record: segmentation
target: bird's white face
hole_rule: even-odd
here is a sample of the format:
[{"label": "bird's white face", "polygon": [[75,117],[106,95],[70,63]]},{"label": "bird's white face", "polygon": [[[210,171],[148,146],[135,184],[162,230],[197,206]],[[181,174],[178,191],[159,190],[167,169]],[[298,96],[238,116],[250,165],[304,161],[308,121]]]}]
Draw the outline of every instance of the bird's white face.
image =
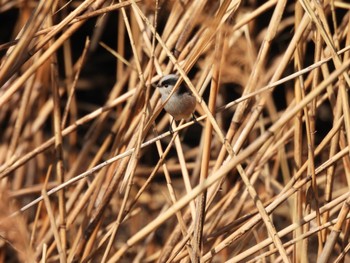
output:
[{"label": "bird's white face", "polygon": [[159,82],[157,86],[158,87],[160,92],[162,96],[162,97],[167,96],[169,95],[176,83],[179,77],[177,75],[173,74],[169,74],[169,75],[164,76]]}]

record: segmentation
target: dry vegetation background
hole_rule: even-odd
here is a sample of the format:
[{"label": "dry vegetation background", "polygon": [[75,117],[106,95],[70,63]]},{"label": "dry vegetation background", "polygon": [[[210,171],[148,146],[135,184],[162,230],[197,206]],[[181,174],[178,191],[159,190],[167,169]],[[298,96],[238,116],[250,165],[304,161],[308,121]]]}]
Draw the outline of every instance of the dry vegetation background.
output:
[{"label": "dry vegetation background", "polygon": [[[0,262],[317,262],[350,262],[349,252],[350,114],[348,91],[349,87],[350,5],[348,1],[224,0],[220,1],[188,0],[159,1],[153,0],[107,1],[100,0],[70,1],[46,0],[37,1],[1,0],[0,5],[0,231]],[[161,76],[174,72],[178,73],[197,99],[196,120],[183,121],[172,126],[173,133],[169,132],[170,117],[162,109],[158,93],[152,86]]]}]

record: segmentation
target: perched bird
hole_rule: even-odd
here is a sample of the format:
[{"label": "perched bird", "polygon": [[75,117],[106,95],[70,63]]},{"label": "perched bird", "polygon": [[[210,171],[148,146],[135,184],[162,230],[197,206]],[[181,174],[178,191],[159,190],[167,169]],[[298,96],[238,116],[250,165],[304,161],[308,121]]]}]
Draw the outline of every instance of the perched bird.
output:
[{"label": "perched bird", "polygon": [[[188,119],[192,116],[193,118],[193,113],[195,109],[196,104],[196,100],[195,98],[188,88],[185,87],[184,83],[181,83],[179,88],[172,95],[164,106],[164,108],[169,114],[173,116],[174,120]],[[178,80],[179,76],[175,74],[165,75],[158,83],[157,86],[161,94],[161,100],[163,104],[168,97]]]}]

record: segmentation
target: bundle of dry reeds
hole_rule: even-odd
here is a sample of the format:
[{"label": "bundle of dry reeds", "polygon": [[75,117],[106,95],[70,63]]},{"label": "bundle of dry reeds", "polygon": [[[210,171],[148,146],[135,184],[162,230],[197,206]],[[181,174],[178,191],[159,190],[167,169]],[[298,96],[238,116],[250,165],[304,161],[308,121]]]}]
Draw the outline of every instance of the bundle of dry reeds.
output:
[{"label": "bundle of dry reeds", "polygon": [[[127,0],[123,1],[89,0],[58,1],[50,0],[30,1],[8,0],[0,2],[0,50],[1,54],[0,77],[0,262],[316,262],[349,262],[349,244],[350,124],[349,92],[350,4],[346,1],[287,0],[251,1],[227,0],[218,1],[188,0]],[[197,100],[195,119],[173,123],[169,131],[171,116],[163,111],[158,92],[153,87],[162,76],[175,72]]]}]

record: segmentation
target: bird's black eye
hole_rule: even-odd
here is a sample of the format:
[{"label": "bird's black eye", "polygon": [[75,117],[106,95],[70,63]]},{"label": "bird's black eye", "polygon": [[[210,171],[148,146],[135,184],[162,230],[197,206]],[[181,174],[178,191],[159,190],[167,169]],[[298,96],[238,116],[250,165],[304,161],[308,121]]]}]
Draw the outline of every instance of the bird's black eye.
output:
[{"label": "bird's black eye", "polygon": [[164,87],[167,88],[168,88],[169,85],[168,84],[164,84]]}]

